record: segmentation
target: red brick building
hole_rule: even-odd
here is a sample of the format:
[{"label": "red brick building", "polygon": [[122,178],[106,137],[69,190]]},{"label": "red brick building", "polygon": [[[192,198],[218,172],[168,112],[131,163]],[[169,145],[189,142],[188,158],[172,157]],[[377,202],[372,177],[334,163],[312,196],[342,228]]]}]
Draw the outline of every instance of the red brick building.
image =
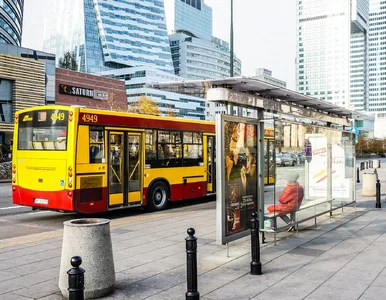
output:
[{"label": "red brick building", "polygon": [[128,106],[126,93],[125,82],[118,80],[69,70],[60,68],[56,68],[55,104],[62,105],[78,105],[85,106],[89,108],[93,108],[117,111],[127,111]]}]

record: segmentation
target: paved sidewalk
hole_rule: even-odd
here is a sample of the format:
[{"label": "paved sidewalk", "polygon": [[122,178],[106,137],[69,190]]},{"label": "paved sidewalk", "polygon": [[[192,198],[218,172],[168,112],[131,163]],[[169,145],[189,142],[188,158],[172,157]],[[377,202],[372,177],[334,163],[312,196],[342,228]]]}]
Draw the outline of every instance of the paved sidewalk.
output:
[{"label": "paved sidewalk", "polygon": [[[318,225],[314,228],[314,220],[301,224],[299,234],[286,232],[278,234],[277,246],[273,246],[273,234],[266,234],[268,243],[262,245],[261,256],[264,274],[260,276],[249,275],[251,258],[249,237],[230,243],[228,258],[226,246],[215,245],[215,202],[125,218],[111,221],[111,229],[116,276],[115,292],[102,299],[146,299],[151,300],[176,299],[185,299],[186,285],[186,259],[185,246],[186,228],[195,227],[198,240],[198,290],[202,300],[285,299],[329,300],[342,299],[384,299],[386,292],[386,208],[375,209],[375,197],[363,198],[359,188],[357,194],[357,207],[345,207],[343,214],[340,210],[334,211],[333,217],[326,216],[318,217]],[[52,299],[62,299],[58,286],[58,281],[62,240],[62,230],[0,241],[0,300]],[[386,183],[386,166],[379,170],[382,186],[382,207],[386,207],[385,199]]]}]

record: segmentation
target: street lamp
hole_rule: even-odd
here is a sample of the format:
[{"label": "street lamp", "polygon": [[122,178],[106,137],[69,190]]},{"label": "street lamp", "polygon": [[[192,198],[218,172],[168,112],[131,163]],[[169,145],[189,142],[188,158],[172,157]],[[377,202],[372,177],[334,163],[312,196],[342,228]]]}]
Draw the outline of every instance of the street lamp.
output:
[{"label": "street lamp", "polygon": [[[234,75],[234,65],[233,67],[234,62],[233,43],[233,0],[231,0],[231,16],[230,35],[230,77],[233,77]],[[229,105],[228,103],[228,113],[229,115],[233,115],[233,106],[231,102]]]}]

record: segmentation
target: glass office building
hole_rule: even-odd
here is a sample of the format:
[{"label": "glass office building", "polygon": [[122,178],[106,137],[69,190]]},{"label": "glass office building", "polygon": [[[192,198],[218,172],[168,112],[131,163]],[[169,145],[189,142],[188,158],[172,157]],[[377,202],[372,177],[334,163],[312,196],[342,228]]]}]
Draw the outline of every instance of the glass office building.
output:
[{"label": "glass office building", "polygon": [[385,125],[386,127],[386,1],[382,0],[370,0],[369,44],[369,107],[368,111],[375,116],[375,136],[377,137],[386,138]]},{"label": "glass office building", "polygon": [[174,31],[180,30],[184,30],[188,31],[192,33],[199,38],[207,40],[211,40],[212,34],[212,8],[208,6],[201,0],[175,0],[174,5],[175,14],[174,23]]},{"label": "glass office building", "polygon": [[11,44],[17,46],[21,46],[22,33],[23,15],[24,0],[0,0],[0,43]]},{"label": "glass office building", "polygon": [[205,104],[206,102],[204,98],[161,90],[147,87],[154,83],[161,82],[167,82],[180,81],[181,77],[147,66],[140,66],[142,67],[137,67],[117,69],[101,72],[100,75],[123,80],[125,81],[127,98],[129,104],[135,101],[144,95],[147,97],[152,99],[159,107],[161,114],[167,115],[169,112],[173,112],[178,117],[191,119],[204,120],[205,118]]},{"label": "glass office building", "polygon": [[[230,76],[230,50],[229,43],[212,35],[212,9],[205,4],[203,0],[174,0],[174,23],[173,34],[169,35],[170,46],[175,74],[189,80],[200,80],[222,78]],[[226,107],[222,104],[208,102],[206,109],[206,120],[214,120],[216,114],[223,113]],[[234,77],[241,76],[241,61],[234,55],[233,66],[234,64]],[[235,115],[249,115],[250,112],[246,109],[234,110]]]},{"label": "glass office building", "polygon": [[173,73],[173,69],[165,19],[164,4],[162,0],[146,0],[140,1],[124,0],[47,0],[44,50],[55,54],[58,60],[67,51],[74,51],[80,72],[93,73],[111,69],[140,66],[151,66],[163,71]]},{"label": "glass office building", "polygon": [[[178,31],[178,32],[169,36],[171,50],[175,74],[186,79],[196,80],[222,78],[230,76],[230,51],[228,43],[220,39],[213,37],[209,40],[204,40],[196,37],[191,33],[187,31]],[[234,76],[241,76],[241,60],[234,56]]]},{"label": "glass office building", "polygon": [[368,0],[297,0],[297,29],[296,88],[298,92],[345,107],[360,110],[365,110],[368,102],[368,70],[367,66],[368,12]]}]

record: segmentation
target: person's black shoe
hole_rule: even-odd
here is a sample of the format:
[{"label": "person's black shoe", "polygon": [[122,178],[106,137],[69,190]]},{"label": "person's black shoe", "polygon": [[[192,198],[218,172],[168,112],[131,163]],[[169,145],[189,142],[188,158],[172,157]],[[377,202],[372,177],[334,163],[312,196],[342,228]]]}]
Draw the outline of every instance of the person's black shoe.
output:
[{"label": "person's black shoe", "polygon": [[288,232],[295,231],[295,226],[292,226],[287,229]]}]

